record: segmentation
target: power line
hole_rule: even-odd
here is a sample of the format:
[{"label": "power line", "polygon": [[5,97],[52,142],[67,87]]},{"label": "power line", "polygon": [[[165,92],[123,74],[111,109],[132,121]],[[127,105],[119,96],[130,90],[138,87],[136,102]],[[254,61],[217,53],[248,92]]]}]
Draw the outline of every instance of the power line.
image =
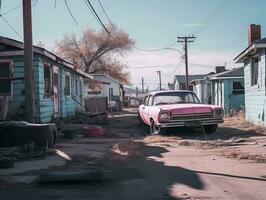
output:
[{"label": "power line", "polygon": [[165,47],[154,49],[146,49],[135,47],[134,48],[141,51],[157,51],[164,50],[168,48],[173,46],[173,45],[177,44],[177,41],[175,41],[175,42],[170,44]]},{"label": "power line", "polygon": [[[4,16],[10,13],[11,12],[12,12],[18,9],[22,8],[22,6],[15,6],[17,7],[12,8],[1,14],[1,16]],[[39,0],[35,0],[32,4],[32,7],[35,6],[38,1]]]},{"label": "power line", "polygon": [[99,22],[101,25],[110,36],[111,34],[103,23],[95,10],[90,1],[90,0],[85,1],[87,2],[94,14],[97,18]]},{"label": "power line", "polygon": [[18,34],[18,30],[17,32],[15,28],[4,16],[1,16],[1,17],[6,24],[18,35],[22,40],[23,38],[19,32]]},{"label": "power line", "polygon": [[100,0],[98,0],[98,2],[100,5],[106,17],[111,25],[112,25],[112,23],[108,15],[107,14],[107,13],[102,4]]},{"label": "power line", "polygon": [[228,1],[229,0],[224,0],[223,2],[214,12],[206,21],[199,29],[199,30],[194,33],[193,35],[194,35],[198,34],[197,35],[201,33],[209,27],[207,26],[210,26],[224,11],[233,1],[234,0]]},{"label": "power line", "polygon": [[64,0],[65,5],[69,13],[73,20],[76,24],[78,26],[79,25],[77,21],[73,15],[68,5],[67,0]]},{"label": "power line", "polygon": [[176,65],[174,64],[166,64],[164,65],[155,65],[147,66],[133,67],[129,67],[126,69],[143,69],[148,68],[146,69],[151,68],[155,68],[164,67],[168,68],[177,67],[175,66],[169,66],[172,65]]}]

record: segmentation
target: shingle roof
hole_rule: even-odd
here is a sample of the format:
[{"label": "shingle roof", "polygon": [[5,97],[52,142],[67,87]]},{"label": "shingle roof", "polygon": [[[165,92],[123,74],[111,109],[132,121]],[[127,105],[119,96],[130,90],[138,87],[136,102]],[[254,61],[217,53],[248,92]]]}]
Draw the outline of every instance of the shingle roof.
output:
[{"label": "shingle roof", "polygon": [[[192,80],[199,79],[205,79],[203,78],[207,75],[205,74],[199,74],[195,75],[189,75],[188,78],[189,80],[187,81],[191,82]],[[186,75],[175,75],[175,79],[178,80],[179,83],[185,83],[186,81]]]},{"label": "shingle roof", "polygon": [[211,79],[220,78],[238,77],[244,77],[244,67],[241,67],[237,68],[227,71],[216,74],[214,74],[210,76],[207,76]]}]

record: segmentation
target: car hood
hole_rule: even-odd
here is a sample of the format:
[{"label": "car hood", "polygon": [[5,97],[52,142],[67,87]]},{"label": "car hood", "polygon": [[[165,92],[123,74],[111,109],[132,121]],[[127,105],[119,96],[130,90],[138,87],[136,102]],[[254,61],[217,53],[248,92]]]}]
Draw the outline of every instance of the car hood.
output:
[{"label": "car hood", "polygon": [[168,110],[170,111],[172,115],[179,114],[199,113],[206,113],[213,112],[211,111],[215,108],[221,108],[221,107],[213,105],[201,104],[186,103],[184,104],[175,104],[163,105],[159,105],[157,106],[161,109],[159,110]]}]

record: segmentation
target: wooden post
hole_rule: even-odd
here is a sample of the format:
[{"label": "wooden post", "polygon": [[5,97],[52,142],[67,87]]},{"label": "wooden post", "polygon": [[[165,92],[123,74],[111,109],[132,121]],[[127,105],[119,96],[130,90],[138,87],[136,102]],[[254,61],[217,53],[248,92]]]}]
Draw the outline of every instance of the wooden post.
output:
[{"label": "wooden post", "polygon": [[24,40],[24,67],[25,87],[25,116],[26,116],[25,120],[28,122],[34,123],[35,121],[35,108],[34,87],[34,82],[33,61],[33,56],[32,35],[32,26],[31,5],[31,0],[23,0],[23,20]]}]

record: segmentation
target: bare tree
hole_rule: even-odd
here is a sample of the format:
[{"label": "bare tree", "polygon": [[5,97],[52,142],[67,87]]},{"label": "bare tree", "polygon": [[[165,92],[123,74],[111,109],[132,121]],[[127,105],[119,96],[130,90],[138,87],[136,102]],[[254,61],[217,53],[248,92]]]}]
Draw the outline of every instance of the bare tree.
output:
[{"label": "bare tree", "polygon": [[118,80],[126,84],[130,83],[129,78],[129,73],[125,71],[126,65],[119,60],[117,56],[122,56],[132,48],[135,42],[129,37],[129,35],[120,29],[113,25],[109,25],[108,28],[111,34],[111,36],[106,33],[104,29],[98,32],[89,28],[84,31],[81,37],[77,38],[76,34],[69,34],[65,35],[63,39],[56,43],[56,47],[55,52],[62,57],[70,62],[74,64],[74,66],[83,70],[88,73],[94,72],[98,72],[105,73]]}]

